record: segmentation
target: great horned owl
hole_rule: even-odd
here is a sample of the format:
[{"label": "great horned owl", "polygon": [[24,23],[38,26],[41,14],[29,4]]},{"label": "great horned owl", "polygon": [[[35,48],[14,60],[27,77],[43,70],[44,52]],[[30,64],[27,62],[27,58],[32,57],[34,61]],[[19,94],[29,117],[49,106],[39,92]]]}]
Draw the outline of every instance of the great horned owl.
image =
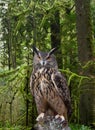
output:
[{"label": "great horned owl", "polygon": [[34,47],[34,51],[33,66],[33,71],[30,80],[30,88],[33,96],[34,96],[37,108],[38,114],[42,116],[43,118],[44,114],[48,116],[53,116],[60,115],[62,117],[63,115],[66,120],[67,120],[67,115],[71,110],[71,102],[68,87],[66,81],[66,80],[63,75],[59,72],[57,62],[55,57],[53,53],[55,52],[56,48],[54,48],[48,52],[42,52],[38,50],[38,49]]}]

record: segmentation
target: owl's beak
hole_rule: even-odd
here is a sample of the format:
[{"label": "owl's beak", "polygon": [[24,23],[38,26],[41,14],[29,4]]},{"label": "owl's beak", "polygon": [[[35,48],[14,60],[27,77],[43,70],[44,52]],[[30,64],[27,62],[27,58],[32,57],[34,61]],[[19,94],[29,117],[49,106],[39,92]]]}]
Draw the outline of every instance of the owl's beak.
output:
[{"label": "owl's beak", "polygon": [[40,62],[42,66],[45,66],[46,65],[46,61],[42,60]]}]

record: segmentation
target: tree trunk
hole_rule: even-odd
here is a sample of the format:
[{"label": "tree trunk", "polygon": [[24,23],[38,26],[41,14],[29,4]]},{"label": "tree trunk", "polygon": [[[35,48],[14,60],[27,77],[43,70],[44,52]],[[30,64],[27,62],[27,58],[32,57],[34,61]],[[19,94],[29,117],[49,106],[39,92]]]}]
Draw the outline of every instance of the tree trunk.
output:
[{"label": "tree trunk", "polygon": [[12,66],[15,70],[16,66],[16,45],[17,47],[16,43],[16,41],[17,43],[16,38],[13,38],[12,53]]},{"label": "tree trunk", "polygon": [[11,37],[12,39],[11,34],[11,30],[10,19],[8,19],[8,68],[10,71],[11,67]]},{"label": "tree trunk", "polygon": [[[29,100],[30,99],[26,98],[26,126],[28,126],[29,120],[29,110],[28,112],[29,108]],[[25,88],[26,86],[26,92],[28,98],[29,90],[29,70],[27,70],[26,84]],[[29,54],[28,52],[27,60],[27,66],[29,66]],[[29,52],[29,49],[28,40],[27,43],[28,50]]]},{"label": "tree trunk", "polygon": [[57,54],[56,55],[59,67],[60,68],[64,67],[63,66],[62,57],[61,45],[61,41],[60,30],[60,14],[58,9],[56,12],[55,10],[54,16],[55,17],[51,18],[51,44],[52,48],[57,47],[58,49]]},{"label": "tree trunk", "polygon": [[[90,0],[75,0],[76,14],[76,18],[77,34],[78,48],[78,52],[79,60],[82,66],[88,63],[88,61],[92,60],[93,56],[92,49],[92,32],[90,16]],[[93,114],[93,107],[95,103],[95,100],[93,103],[93,99],[95,98],[92,88],[93,89],[95,89],[95,87],[90,83],[90,86],[87,80],[84,86],[82,86],[82,90],[85,90],[83,91],[82,92],[82,93],[80,97],[80,119],[82,123],[86,124],[90,124],[94,121],[95,117],[94,117],[95,115],[95,111]],[[86,75],[90,75],[91,73],[91,67],[90,67],[82,74]],[[93,86],[93,88],[91,87]]]},{"label": "tree trunk", "polygon": [[[26,126],[28,126],[29,121],[28,116],[29,118],[29,111],[28,113],[29,105],[29,101],[30,100],[26,99]],[[26,93],[28,96],[29,90],[28,91],[29,88],[28,87],[29,79],[27,74],[27,80],[26,83],[27,81],[26,86]],[[30,73],[27,72],[28,75]]]},{"label": "tree trunk", "polygon": [[79,59],[82,65],[83,65],[88,62],[88,61],[92,59],[92,30],[91,26],[90,13],[90,0],[75,0],[76,10],[76,18],[77,22],[76,20],[77,28],[77,33],[78,47]]}]

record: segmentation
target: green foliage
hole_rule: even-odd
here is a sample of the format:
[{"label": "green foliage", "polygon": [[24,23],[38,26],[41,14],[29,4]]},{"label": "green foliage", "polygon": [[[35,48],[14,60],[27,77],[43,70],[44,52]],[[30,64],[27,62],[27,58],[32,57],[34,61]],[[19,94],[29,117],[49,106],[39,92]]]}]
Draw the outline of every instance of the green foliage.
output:
[{"label": "green foliage", "polygon": [[91,130],[91,128],[87,126],[76,124],[71,124],[70,126],[71,130]]}]

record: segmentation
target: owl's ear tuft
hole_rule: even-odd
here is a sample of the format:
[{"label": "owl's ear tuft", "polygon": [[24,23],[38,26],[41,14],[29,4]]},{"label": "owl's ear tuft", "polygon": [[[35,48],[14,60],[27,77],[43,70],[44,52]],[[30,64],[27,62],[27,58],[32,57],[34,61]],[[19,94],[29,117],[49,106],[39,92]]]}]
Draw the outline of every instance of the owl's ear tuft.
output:
[{"label": "owl's ear tuft", "polygon": [[51,49],[48,54],[51,55],[59,48],[56,47],[52,49]]},{"label": "owl's ear tuft", "polygon": [[37,54],[38,56],[39,54],[39,49],[34,46],[33,47],[33,52]]}]

